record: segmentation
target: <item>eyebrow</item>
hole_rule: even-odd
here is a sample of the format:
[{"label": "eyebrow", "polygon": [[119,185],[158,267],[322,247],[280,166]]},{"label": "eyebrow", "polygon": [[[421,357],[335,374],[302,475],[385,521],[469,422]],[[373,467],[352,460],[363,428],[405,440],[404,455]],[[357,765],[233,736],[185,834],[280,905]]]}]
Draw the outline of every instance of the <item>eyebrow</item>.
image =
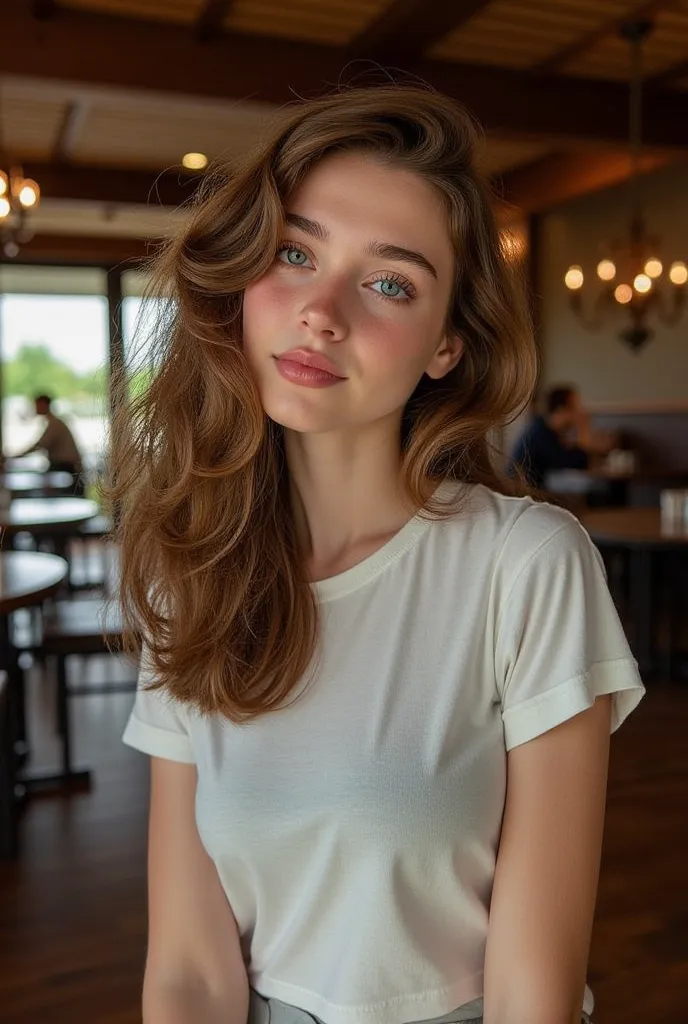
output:
[{"label": "eyebrow", "polygon": [[286,213],[286,222],[310,235],[320,241],[326,241],[329,237],[329,231],[324,225],[294,213]]},{"label": "eyebrow", "polygon": [[[373,241],[366,247],[366,253],[374,257],[410,263],[424,270],[437,280],[438,274],[432,263],[422,254],[413,250],[383,242]],[[320,241],[327,241],[330,236],[328,229],[320,223],[293,213],[287,213],[285,218],[287,223],[299,229]]]}]

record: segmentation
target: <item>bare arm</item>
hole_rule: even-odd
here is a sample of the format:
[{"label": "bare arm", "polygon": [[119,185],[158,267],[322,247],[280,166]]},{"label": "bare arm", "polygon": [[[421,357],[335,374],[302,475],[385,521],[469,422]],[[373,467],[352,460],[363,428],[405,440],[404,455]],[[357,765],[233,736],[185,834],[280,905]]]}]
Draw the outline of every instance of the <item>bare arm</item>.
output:
[{"label": "bare arm", "polygon": [[609,697],[598,698],[593,707],[534,740],[509,752],[507,797],[488,928],[484,988],[484,1024],[580,1024],[598,880],[605,808],[611,705]]},{"label": "bare arm", "polygon": [[196,771],[194,766],[156,758],[151,758],[151,798],[149,840],[149,936],[143,995],[143,1024],[246,1024],[248,1013],[248,981],[241,951],[237,925],[214,866],[202,845],[195,824]]},{"label": "bare arm", "polygon": [[19,453],[16,457],[20,458],[27,455],[45,448],[51,443],[52,437],[51,425],[49,423],[37,441],[33,445]]}]

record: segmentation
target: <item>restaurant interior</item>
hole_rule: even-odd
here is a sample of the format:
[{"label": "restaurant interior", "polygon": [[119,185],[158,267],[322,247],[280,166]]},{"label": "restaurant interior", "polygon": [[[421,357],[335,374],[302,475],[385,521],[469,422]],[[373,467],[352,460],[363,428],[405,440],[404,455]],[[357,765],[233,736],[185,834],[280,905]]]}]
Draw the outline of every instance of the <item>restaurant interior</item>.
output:
[{"label": "restaurant interior", "polygon": [[[607,441],[579,466],[553,466],[540,483],[546,497],[578,516],[604,558],[610,587],[647,687],[646,699],[612,742],[605,837],[589,974],[596,1001],[595,1024],[684,1024],[688,1019],[688,891],[681,835],[688,809],[688,600],[688,0],[293,0],[4,0],[0,54],[0,345],[2,472],[0,480],[0,1016],[1,1024],[133,1024],[141,1019],[140,992],[146,942],[147,759],[120,743],[136,687],[137,665],[121,652],[122,626],[111,598],[119,564],[110,511],[103,501],[110,419],[130,389],[147,387],[145,339],[159,300],[149,289],[148,261],[164,238],[185,222],[187,205],[210,167],[248,151],[283,106],[344,86],[420,80],[466,105],[484,128],[478,159],[492,183],[504,247],[526,276],[540,358],[540,386],[533,404],[495,439],[506,467],[516,441],[538,416],[547,423],[551,388],[572,389],[580,398],[591,433]],[[68,425],[82,464],[52,458],[39,443],[48,422],[38,395],[51,397],[50,415]]]}]

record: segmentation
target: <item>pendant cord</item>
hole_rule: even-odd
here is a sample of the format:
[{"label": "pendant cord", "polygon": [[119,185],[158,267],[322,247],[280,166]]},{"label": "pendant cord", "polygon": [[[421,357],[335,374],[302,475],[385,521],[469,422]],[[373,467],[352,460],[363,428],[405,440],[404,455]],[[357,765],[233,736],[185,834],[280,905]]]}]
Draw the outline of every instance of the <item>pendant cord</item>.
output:
[{"label": "pendant cord", "polygon": [[650,20],[624,23],[621,27],[621,35],[630,45],[629,112],[629,145],[630,165],[629,188],[633,221],[638,225],[642,220],[641,186],[640,179],[642,145],[643,85],[642,46],[652,27]]}]

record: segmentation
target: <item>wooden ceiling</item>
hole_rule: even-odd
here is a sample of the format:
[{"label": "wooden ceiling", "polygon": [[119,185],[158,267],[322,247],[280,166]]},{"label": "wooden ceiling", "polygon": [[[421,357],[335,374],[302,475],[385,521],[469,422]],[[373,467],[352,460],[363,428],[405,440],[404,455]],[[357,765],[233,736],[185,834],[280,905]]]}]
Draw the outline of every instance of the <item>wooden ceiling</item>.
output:
[{"label": "wooden ceiling", "polygon": [[408,0],[192,0],[55,0],[48,3],[43,0],[37,8],[52,17],[57,7],[185,26],[207,40],[228,33],[319,43],[389,63],[402,56],[406,64],[423,56],[439,60],[506,68],[550,71],[597,79],[626,79],[628,72],[628,51],[618,37],[617,26],[622,19],[651,17],[655,27],[645,49],[647,73],[651,76],[668,73],[688,57],[688,6],[681,0],[662,0],[640,3],[635,0],[457,0],[445,3]]},{"label": "wooden ceiling", "polygon": [[42,185],[44,201],[35,218],[55,234],[69,220],[70,233],[127,233],[137,223],[141,234],[159,234],[162,218],[135,219],[135,205],[175,206],[188,194],[194,182],[178,173],[182,153],[199,150],[213,158],[240,153],[264,130],[279,105],[347,83],[380,81],[389,73],[402,80],[420,78],[467,104],[488,132],[481,158],[488,172],[500,179],[505,197],[528,213],[627,177],[629,47],[619,37],[619,25],[627,19],[649,19],[653,27],[644,47],[646,164],[649,169],[688,154],[688,0],[339,0],[4,0],[0,57],[0,133],[6,149],[21,160]]}]

